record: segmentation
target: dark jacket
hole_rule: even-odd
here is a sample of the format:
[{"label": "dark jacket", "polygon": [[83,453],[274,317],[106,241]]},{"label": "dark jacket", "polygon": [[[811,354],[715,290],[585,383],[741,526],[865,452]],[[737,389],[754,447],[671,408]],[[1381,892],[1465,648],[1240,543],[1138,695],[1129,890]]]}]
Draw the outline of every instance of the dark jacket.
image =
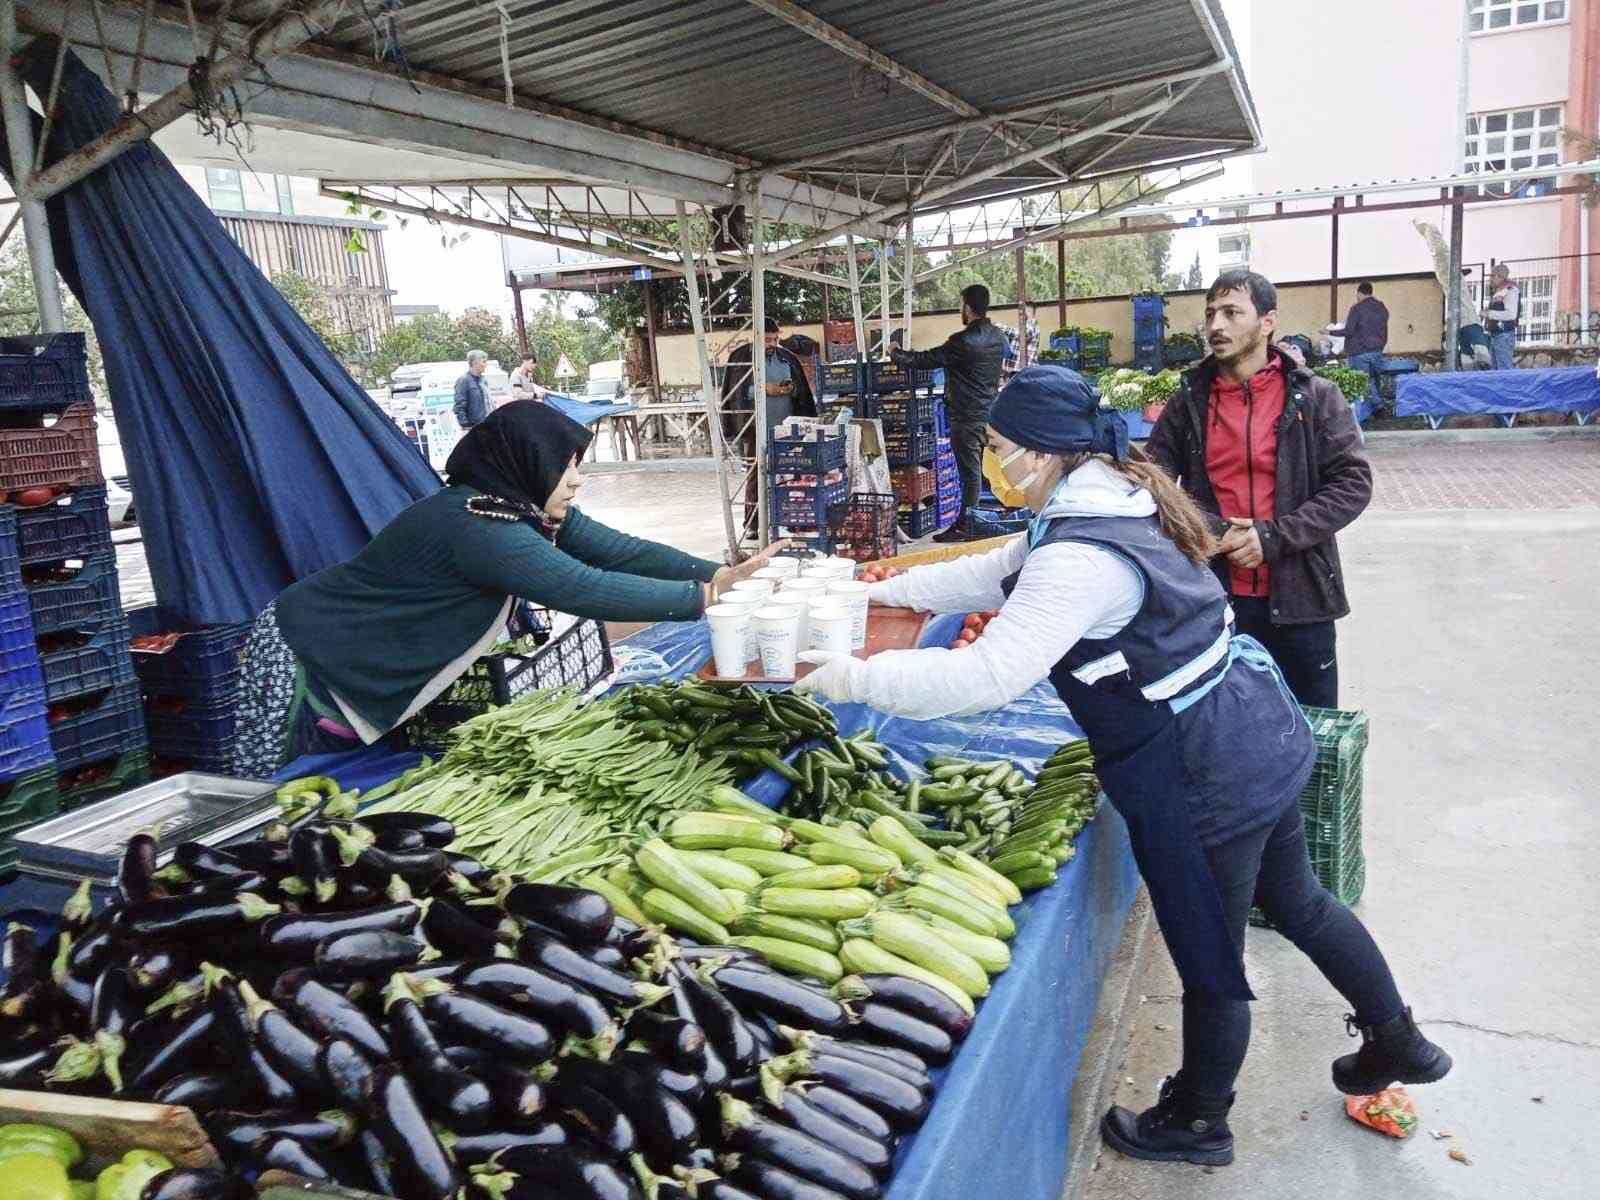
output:
[{"label": "dark jacket", "polygon": [[[1274,624],[1305,624],[1341,618],[1349,612],[1335,534],[1357,518],[1372,498],[1372,474],[1351,409],[1336,385],[1299,368],[1274,347],[1271,352],[1283,358],[1288,390],[1278,432],[1274,518],[1254,522],[1271,575],[1269,607]],[[1183,375],[1180,385],[1149,438],[1145,451],[1182,484],[1204,510],[1213,516],[1218,533],[1226,527],[1206,471],[1207,418],[1217,363],[1209,356]],[[1227,587],[1227,559],[1220,557],[1212,564]]]},{"label": "dark jacket", "polygon": [[1389,313],[1385,305],[1374,297],[1369,296],[1364,298],[1351,307],[1344,324],[1344,351],[1346,355],[1383,351],[1387,344]]},{"label": "dark jacket", "polygon": [[1005,335],[988,317],[981,317],[954,333],[940,347],[925,351],[894,351],[895,362],[919,368],[944,368],[946,372],[946,396],[950,420],[957,423],[984,422],[996,396],[1006,351]]},{"label": "dark jacket", "polygon": [[[743,340],[731,348],[726,360],[722,397],[724,437],[733,440],[742,436],[754,446],[753,429],[747,434],[742,431],[754,409],[751,400],[751,344]],[[819,415],[815,399],[800,359],[780,344],[775,351],[776,355],[787,362],[795,387],[789,399],[789,409],[793,416],[814,417]]]},{"label": "dark jacket", "polygon": [[487,419],[491,409],[487,391],[482,376],[476,376],[469,370],[456,380],[454,391],[453,413],[459,426],[465,430]]}]

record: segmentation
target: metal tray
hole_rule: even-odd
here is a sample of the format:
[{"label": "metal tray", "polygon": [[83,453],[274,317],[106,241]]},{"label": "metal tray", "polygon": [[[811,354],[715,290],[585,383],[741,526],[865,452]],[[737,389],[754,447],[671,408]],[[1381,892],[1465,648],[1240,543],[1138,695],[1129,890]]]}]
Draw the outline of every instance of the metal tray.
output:
[{"label": "metal tray", "polygon": [[14,839],[20,869],[77,878],[114,879],[126,842],[138,832],[156,832],[158,857],[164,860],[179,843],[192,840],[223,840],[206,835],[232,835],[272,809],[277,784],[188,771],[158,780],[19,831]]}]

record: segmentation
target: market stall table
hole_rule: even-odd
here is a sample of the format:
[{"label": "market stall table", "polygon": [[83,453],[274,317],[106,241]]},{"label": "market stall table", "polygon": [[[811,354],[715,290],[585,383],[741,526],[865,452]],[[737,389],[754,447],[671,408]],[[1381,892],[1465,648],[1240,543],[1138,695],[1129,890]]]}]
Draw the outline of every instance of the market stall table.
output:
[{"label": "market stall table", "polygon": [[[1097,817],[1078,837],[1076,858],[1061,869],[1057,883],[1032,894],[1012,912],[1018,928],[1010,969],[997,978],[954,1062],[933,1074],[939,1088],[930,1117],[917,1133],[902,1139],[886,1200],[940,1200],[952,1196],[1003,1194],[1015,1200],[1054,1200],[1063,1187],[1068,1153],[1069,1093],[1097,1008],[1100,987],[1139,884],[1125,825],[1104,799]],[[929,721],[892,717],[856,704],[835,707],[843,733],[871,729],[904,769],[935,755],[1004,756],[1033,773],[1060,744],[1082,735],[1046,682],[1001,711]],[[378,747],[345,754],[304,757],[279,772],[279,779],[327,773],[345,787],[373,788],[417,764],[419,756]],[[620,645],[661,655],[666,676],[681,677],[696,668],[709,652],[709,631],[703,623],[654,625]],[[786,786],[770,772],[746,785],[746,790],[767,804],[778,804]],[[946,646],[959,626],[959,615],[931,620],[923,644]],[[29,906],[30,896],[16,884],[0,889],[0,912]]]},{"label": "market stall table", "polygon": [[1600,406],[1600,381],[1593,366],[1560,368],[1417,373],[1402,376],[1397,379],[1395,408],[1397,416],[1423,416],[1432,428],[1437,429],[1451,415],[1492,415],[1504,427],[1514,426],[1518,414],[1533,412],[1571,412],[1583,426]]}]

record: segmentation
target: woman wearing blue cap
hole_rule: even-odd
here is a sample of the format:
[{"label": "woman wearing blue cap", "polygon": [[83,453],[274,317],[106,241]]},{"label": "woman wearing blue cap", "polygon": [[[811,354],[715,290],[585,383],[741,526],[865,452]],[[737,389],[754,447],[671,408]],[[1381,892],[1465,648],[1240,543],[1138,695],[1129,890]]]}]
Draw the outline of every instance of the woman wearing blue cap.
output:
[{"label": "woman wearing blue cap", "polygon": [[810,653],[819,668],[796,687],[921,720],[1007,705],[1047,677],[1088,737],[1105,792],[1124,819],[1165,940],[1184,984],[1183,1062],[1152,1108],[1138,1114],[1113,1106],[1101,1124],[1105,1141],[1132,1157],[1221,1165],[1233,1161],[1233,1141],[1227,1118],[1251,1030],[1242,943],[1252,901],[1316,964],[1355,1009],[1347,1024],[1363,1033],[1363,1047],[1333,1063],[1333,1083],[1347,1095],[1371,1094],[1394,1082],[1429,1083],[1447,1074],[1452,1060],[1418,1031],[1380,951],[1358,918],[1319,885],[1311,872],[1298,800],[1316,756],[1307,723],[1266,651],[1251,638],[1233,635],[1229,603],[1208,563],[1218,547],[1208,520],[1176,483],[1129,445],[1126,424],[1075,371],[1044,365],[1022,371],[1000,394],[991,410],[985,472],[998,493],[1021,493],[1037,515],[1027,535],[985,555],[918,567],[871,588],[872,602],[943,613],[999,609],[980,640],[965,648],[884,652],[867,659]]}]

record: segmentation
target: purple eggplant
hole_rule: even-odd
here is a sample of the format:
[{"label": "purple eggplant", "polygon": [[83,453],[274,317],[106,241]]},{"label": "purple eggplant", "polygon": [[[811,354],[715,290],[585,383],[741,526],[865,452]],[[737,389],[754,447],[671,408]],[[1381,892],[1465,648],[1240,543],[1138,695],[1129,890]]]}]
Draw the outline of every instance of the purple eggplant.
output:
[{"label": "purple eggplant", "polygon": [[374,1071],[374,1085],[366,1116],[393,1161],[396,1180],[403,1189],[396,1194],[423,1200],[452,1200],[463,1186],[463,1178],[428,1121],[405,1075],[395,1068],[379,1067]]},{"label": "purple eggplant", "polygon": [[753,1071],[759,1060],[760,1048],[746,1020],[726,997],[697,970],[679,962],[668,968],[677,974],[688,996],[697,1020],[704,1029],[708,1039],[726,1063],[730,1072],[737,1075]]},{"label": "purple eggplant", "polygon": [[453,1038],[494,1052],[513,1062],[536,1063],[548,1059],[555,1049],[554,1038],[546,1025],[526,1014],[493,1003],[442,981],[432,981],[417,985],[423,999],[423,1010],[431,1021]]},{"label": "purple eggplant", "polygon": [[381,1061],[392,1056],[388,1042],[362,1010],[340,993],[302,969],[289,972],[279,977],[273,988],[273,999],[294,1013],[305,1028],[324,1038],[344,1039],[371,1059]]},{"label": "purple eggplant", "polygon": [[355,823],[370,830],[376,835],[395,832],[414,832],[420,835],[428,846],[441,849],[449,846],[455,839],[455,827],[449,820],[429,814],[412,812],[370,813],[359,817]]},{"label": "purple eggplant", "polygon": [[580,1084],[594,1089],[615,1102],[632,1121],[647,1157],[665,1164],[677,1162],[682,1153],[698,1143],[699,1124],[688,1106],[647,1077],[626,1066],[572,1056],[560,1060],[555,1077],[567,1084]]},{"label": "purple eggplant", "polygon": [[914,1085],[875,1066],[829,1053],[800,1050],[768,1062],[766,1067],[783,1083],[801,1077],[810,1078],[842,1091],[878,1113],[896,1129],[909,1131],[922,1123],[930,1106],[930,1096]]},{"label": "purple eggplant", "polygon": [[515,1129],[486,1131],[474,1134],[456,1136],[448,1139],[448,1148],[460,1165],[470,1167],[485,1163],[495,1156],[516,1148],[559,1147],[573,1144],[574,1137],[565,1126],[556,1121],[544,1120],[530,1126]]},{"label": "purple eggplant", "polygon": [[815,1104],[799,1089],[784,1087],[771,1111],[778,1119],[857,1161],[881,1179],[886,1178],[892,1168],[894,1155],[893,1142],[877,1139]]},{"label": "purple eggplant", "polygon": [[851,1002],[870,999],[891,1006],[941,1029],[956,1043],[965,1038],[973,1020],[967,1012],[939,990],[921,981],[883,973],[868,973],[844,978],[836,985],[833,992],[843,1000]]},{"label": "purple eggplant", "polygon": [[878,1178],[860,1162],[808,1134],[763,1116],[750,1105],[725,1095],[720,1101],[721,1127],[725,1145],[743,1154],[753,1155],[797,1176],[831,1189],[851,1200],[878,1200],[881,1190]]},{"label": "purple eggplant", "polygon": [[256,1191],[242,1176],[215,1170],[179,1167],[166,1170],[148,1180],[138,1194],[138,1200],[254,1200]]},{"label": "purple eggplant", "polygon": [[184,973],[188,971],[191,965],[188,957],[171,948],[157,945],[137,949],[128,959],[127,968],[129,981],[134,990],[145,995],[163,992]]},{"label": "purple eggplant", "polygon": [[749,1155],[728,1155],[724,1160],[729,1179],[735,1184],[748,1189],[765,1200],[841,1200],[841,1193],[795,1174],[758,1157]]},{"label": "purple eggplant", "polygon": [[512,960],[482,959],[465,963],[451,981],[470,993],[509,1007],[527,1009],[564,1030],[586,1039],[606,1039],[614,1046],[618,1036],[617,1026],[606,1007],[598,998],[577,984],[544,970]]},{"label": "purple eggplant", "polygon": [[151,899],[155,886],[154,879],[157,869],[157,840],[148,833],[137,833],[129,839],[119,865],[117,885],[119,895],[125,904],[139,904]]},{"label": "purple eggplant", "polygon": [[307,963],[311,962],[318,944],[324,940],[346,934],[372,930],[411,934],[421,917],[421,907],[412,901],[313,914],[279,915],[263,921],[256,929],[258,941],[269,955]]},{"label": "purple eggplant", "polygon": [[328,1091],[335,1097],[342,1108],[364,1114],[369,1111],[373,1103],[377,1085],[376,1069],[373,1064],[355,1043],[336,1036],[325,1044],[319,1054],[319,1069]]},{"label": "purple eggplant", "polygon": [[273,1136],[289,1136],[306,1145],[330,1151],[349,1145],[356,1137],[357,1125],[353,1116],[338,1109],[314,1113],[292,1109],[253,1112],[224,1110],[211,1113],[206,1120],[207,1133],[221,1146],[235,1156],[247,1154],[251,1147],[265,1138]]},{"label": "purple eggplant", "polygon": [[198,1114],[206,1114],[216,1109],[236,1107],[253,1099],[255,1094],[244,1072],[236,1070],[224,1071],[192,1071],[172,1077],[157,1089],[151,1098],[155,1103],[191,1108]]},{"label": "purple eggplant", "polygon": [[[558,1196],[565,1200],[642,1200],[641,1189],[628,1171],[600,1155],[572,1146],[560,1147],[518,1147],[506,1151],[495,1163],[511,1178],[507,1187],[496,1193],[502,1200],[550,1200]],[[496,1175],[488,1175],[484,1179],[495,1180]]]},{"label": "purple eggplant", "polygon": [[881,1114],[842,1091],[823,1085],[811,1085],[804,1088],[804,1097],[809,1103],[823,1112],[879,1141],[891,1142],[895,1135],[893,1128]]},{"label": "purple eggplant", "polygon": [[509,954],[509,950],[498,937],[494,927],[484,925],[466,910],[445,898],[439,897],[428,902],[426,915],[423,920],[423,931],[429,942],[444,954],[469,959],[486,959]]},{"label": "purple eggplant", "polygon": [[338,849],[326,825],[321,823],[314,823],[295,830],[288,840],[288,851],[296,875],[308,887],[318,903],[326,904],[332,901],[339,888],[338,871]]},{"label": "purple eggplant", "polygon": [[863,1037],[909,1053],[930,1066],[940,1066],[948,1062],[953,1052],[952,1039],[943,1029],[891,1006],[873,1001],[863,1001],[853,1006],[856,1020],[852,1037]]},{"label": "purple eggplant", "polygon": [[316,1182],[331,1182],[334,1174],[325,1159],[309,1146],[292,1137],[282,1134],[265,1137],[253,1147],[250,1156],[251,1160],[261,1168],[285,1171]]},{"label": "purple eggplant", "polygon": [[617,1004],[631,1006],[655,1004],[666,992],[659,986],[636,980],[622,973],[599,965],[552,935],[531,927],[525,927],[517,945],[518,956],[525,961],[570,980],[605,1000]]},{"label": "purple eggplant", "polygon": [[763,967],[755,967],[744,964],[730,964],[710,972],[709,979],[738,1009],[755,1012],[781,1022],[831,1034],[844,1035],[850,1027],[849,1017],[844,1005],[821,989]]},{"label": "purple eggplant", "polygon": [[699,1073],[704,1072],[706,1040],[703,1028],[694,1022],[643,1007],[629,1016],[625,1032],[628,1038],[643,1043],[651,1053],[678,1069]]},{"label": "purple eggplant", "polygon": [[205,939],[215,944],[246,932],[252,924],[282,911],[279,905],[270,903],[251,893],[214,895],[203,893],[191,896],[160,898],[118,909],[112,925],[116,933],[142,942],[169,944]]},{"label": "purple eggplant", "polygon": [[544,1085],[527,1071],[505,1063],[489,1052],[472,1046],[451,1046],[444,1051],[446,1057],[455,1067],[468,1072],[488,1085],[497,1115],[501,1121],[519,1128],[529,1126],[541,1120],[546,1109],[548,1099]]},{"label": "purple eggplant", "polygon": [[418,962],[429,947],[425,942],[401,933],[378,929],[368,929],[328,937],[315,945],[313,956],[316,972],[323,978],[348,980],[385,978]]},{"label": "purple eggplant", "polygon": [[925,1066],[908,1064],[893,1054],[867,1044],[830,1038],[823,1035],[781,1026],[779,1031],[795,1049],[833,1056],[858,1062],[903,1081],[928,1096],[932,1095],[933,1085]]},{"label": "purple eggplant", "polygon": [[534,883],[520,883],[509,889],[501,900],[501,905],[507,913],[522,920],[534,922],[573,943],[591,945],[604,942],[612,927],[615,914],[609,902],[599,893],[582,888]]},{"label": "purple eggplant", "polygon": [[389,1028],[389,1038],[398,1062],[404,1067],[430,1111],[453,1130],[470,1132],[487,1128],[496,1110],[489,1085],[455,1066],[445,1054],[420,1005],[415,982],[403,974],[393,975],[386,989],[384,1006]]},{"label": "purple eggplant", "polygon": [[211,1038],[215,1017],[209,1007],[202,1007],[176,1018],[147,1018],[130,1033],[130,1048],[137,1054],[127,1081],[128,1091],[135,1096],[147,1096],[177,1074],[201,1069],[215,1061]]},{"label": "purple eggplant", "polygon": [[299,1090],[304,1099],[314,1099],[324,1094],[325,1087],[318,1062],[321,1046],[317,1039],[306,1032],[280,1008],[259,996],[248,982],[240,981],[239,986],[256,1045],[271,1066]]}]

